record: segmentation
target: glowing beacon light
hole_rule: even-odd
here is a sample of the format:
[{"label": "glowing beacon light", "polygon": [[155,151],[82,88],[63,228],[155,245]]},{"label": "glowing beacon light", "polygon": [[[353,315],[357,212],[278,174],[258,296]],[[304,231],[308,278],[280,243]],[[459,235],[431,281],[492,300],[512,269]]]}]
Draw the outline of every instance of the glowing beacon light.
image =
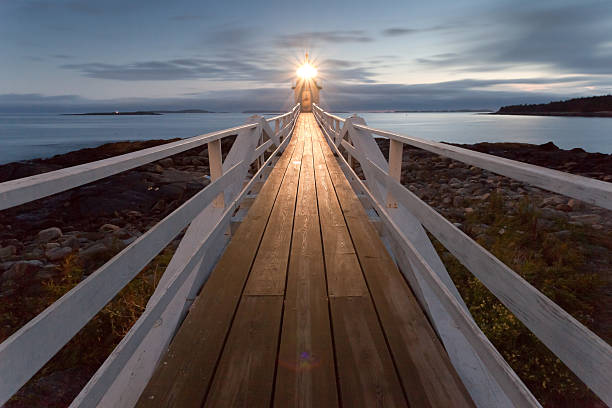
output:
[{"label": "glowing beacon light", "polygon": [[317,69],[313,66],[307,61],[299,67],[296,72],[298,76],[304,79],[310,79],[316,77],[317,73]]},{"label": "glowing beacon light", "polygon": [[309,60],[308,53],[306,53],[304,62],[296,69],[297,80],[293,88],[295,92],[295,101],[301,103],[301,108],[303,112],[312,112],[312,103],[319,103],[319,91],[322,89],[315,79],[319,71],[315,67]]}]

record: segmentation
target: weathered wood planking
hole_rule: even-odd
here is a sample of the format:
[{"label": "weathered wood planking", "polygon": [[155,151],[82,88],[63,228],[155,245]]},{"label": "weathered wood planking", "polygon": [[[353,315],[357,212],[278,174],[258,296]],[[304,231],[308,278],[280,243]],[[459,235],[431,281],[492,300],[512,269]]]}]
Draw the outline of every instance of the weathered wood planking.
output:
[{"label": "weathered wood planking", "polygon": [[612,372],[612,347],[535,288],[519,275],[486,250],[407,189],[392,179],[377,166],[373,165],[378,177],[386,181],[395,198],[412,211],[429,231],[438,239],[521,321],[606,403],[612,402],[612,381],[608,373]]},{"label": "weathered wood planking", "polygon": [[448,357],[413,295],[380,239],[372,239],[377,233],[371,224],[359,200],[353,191],[319,130],[316,139],[323,146],[322,150],[349,230],[375,305],[398,369],[410,405],[420,407],[457,406],[473,406],[473,403],[451,364]]},{"label": "weathered wood planking", "polygon": [[322,246],[319,223],[314,175],[311,134],[307,132],[303,135],[305,142],[296,207],[284,311],[273,406],[280,408],[289,407],[338,407],[338,401],[333,348],[329,315]]},{"label": "weathered wood planking", "polygon": [[298,136],[296,140],[297,145],[290,161],[270,216],[271,221],[267,226],[244,291],[244,295],[284,295],[287,267],[293,226],[293,222],[302,155],[304,146],[303,137],[299,137],[301,122],[299,118],[298,123]]},{"label": "weathered wood planking", "polygon": [[[480,406],[512,407],[524,401],[523,395],[529,392],[499,354],[487,340],[480,344],[472,341],[474,333],[467,327],[457,323],[452,317],[454,311],[446,309],[455,303],[441,302],[425,277],[420,276],[420,265],[413,264],[414,260],[407,256],[406,243],[397,239],[392,228],[397,227],[417,250],[455,298],[459,306],[470,316],[465,305],[423,228],[416,218],[400,204],[397,208],[389,208],[384,205],[387,197],[378,188],[386,188],[384,184],[377,184],[373,174],[366,175],[367,179],[364,184],[345,160],[341,159],[342,170],[357,190],[369,197],[371,203],[379,214],[383,213],[389,217],[380,216],[384,226],[384,233],[390,238],[389,242],[397,261],[433,325],[441,339],[455,368],[476,404]],[[370,171],[366,157],[376,160],[377,165],[387,166],[385,159],[371,136],[351,127],[353,122],[366,123],[360,118],[352,117],[345,121],[342,131],[334,143],[331,139],[332,135],[328,135],[330,143],[339,155],[336,146],[342,138],[350,137],[351,141],[360,147],[358,158],[364,172],[375,173]],[[482,358],[486,349],[486,363]],[[485,336],[481,333],[477,337],[481,339]],[[495,366],[495,370],[490,370],[489,366]],[[506,390],[502,384],[509,386]],[[513,401],[512,396],[518,398]]]},{"label": "weathered wood planking", "polygon": [[[321,143],[314,143],[315,176],[317,185],[317,198],[319,207],[325,259],[328,275],[328,291],[330,295],[330,305],[341,401],[343,405],[353,407],[406,407],[407,403],[372,302],[339,205],[322,152]],[[338,229],[344,229],[346,250],[340,253],[334,251],[336,246],[327,247],[326,243],[331,242],[339,236]],[[338,257],[353,257],[352,261],[340,263],[345,267],[339,270],[335,268]],[[315,132],[314,117],[310,114],[302,114],[311,120],[311,132]],[[330,277],[330,269],[340,275],[336,278]],[[329,223],[326,216],[334,222]],[[375,236],[370,238],[379,239]]]},{"label": "weathered wood planking", "polygon": [[204,401],[221,351],[245,283],[279,189],[296,144],[295,139],[292,139],[287,150],[278,162],[241,225],[194,304],[138,402],[137,406],[142,407],[172,406],[181,407],[200,407]]},{"label": "weathered wood planking", "polygon": [[[304,143],[303,137],[296,137],[296,146],[286,171],[254,262],[237,312],[219,362],[205,406],[210,407],[242,406],[247,407],[269,407],[272,395],[285,286],[286,277],[298,184]],[[298,123],[298,132],[302,124]]]}]

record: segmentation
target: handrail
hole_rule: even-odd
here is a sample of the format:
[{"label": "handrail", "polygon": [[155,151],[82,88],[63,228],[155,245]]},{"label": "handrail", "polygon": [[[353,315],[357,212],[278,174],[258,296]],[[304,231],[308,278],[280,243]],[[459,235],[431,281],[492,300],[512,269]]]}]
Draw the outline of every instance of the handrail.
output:
[{"label": "handrail", "polygon": [[362,130],[393,140],[419,148],[508,177],[560,194],[574,198],[612,210],[612,183],[559,171],[467,149],[447,144],[415,138],[373,128],[359,124],[353,124],[352,127]]},{"label": "handrail", "polygon": [[[267,175],[264,170],[287,144],[300,111],[299,103],[281,118],[283,127],[273,131],[263,117],[250,117],[247,124],[111,158],[12,181],[0,183],[0,209],[11,207],[94,181],[208,143],[212,183],[191,198],[21,328],[0,344],[0,406],[4,403],[24,384],[127,284],[177,235],[196,217],[218,203],[218,197],[225,192],[227,203],[221,200],[224,210],[193,256],[182,269],[190,273],[210,246],[206,239],[215,236],[243,199],[255,180],[260,180]],[[176,274],[162,296],[146,308],[156,315],[165,310],[165,306],[176,299],[178,287],[187,277],[184,273]],[[210,148],[222,138],[238,134],[238,136],[226,158],[226,171],[220,170],[222,160],[220,147]],[[271,149],[273,143],[277,147],[264,162],[262,158],[259,169],[246,186],[242,186],[250,165]],[[146,335],[141,323],[133,327],[139,333],[133,337],[129,331],[132,350],[136,341]],[[212,172],[213,162],[219,165],[216,176]],[[147,317],[147,330],[151,330],[150,317]]]},{"label": "handrail", "polygon": [[[422,265],[421,259],[413,253],[415,249],[389,212],[393,209],[388,200],[392,195],[392,201],[408,211],[499,299],[521,321],[588,386],[605,402],[612,405],[612,381],[609,374],[612,370],[612,347],[579,322],[465,234],[399,182],[403,144],[407,144],[439,154],[522,181],[607,208],[612,208],[612,184],[506,159],[453,146],[410,137],[370,127],[359,117],[348,118],[340,131],[329,124],[332,116],[315,105],[313,111],[331,146],[340,154],[338,147],[342,146],[359,162],[366,176],[367,187],[361,180],[357,180],[360,189],[366,191],[395,243],[404,253],[396,253],[397,258],[403,258],[406,252],[411,259],[409,263],[428,283],[440,301],[446,302],[432,271]],[[373,139],[371,133],[391,139],[391,146],[388,164],[379,152],[375,158],[371,153],[360,149],[360,141]],[[350,163],[338,153],[339,160],[344,164],[343,169],[352,171]],[[467,339],[470,335],[468,328],[457,323]],[[457,310],[446,309],[450,314],[457,314]],[[420,288],[413,288],[417,294]]]},{"label": "handrail", "polygon": [[[172,277],[163,289],[162,293],[153,305],[148,305],[145,311],[109,357],[94,375],[75,399],[71,405],[75,407],[82,406],[98,406],[103,395],[108,389],[109,385],[129,359],[144,336],[159,318],[165,307],[176,293],[179,287],[185,280],[188,273],[194,266],[192,262],[185,265],[180,265],[176,271],[170,270],[165,271]],[[201,258],[213,241],[225,231],[223,229],[239,205],[242,200],[251,189],[253,184],[268,165],[272,163],[273,158],[286,147],[290,139],[286,138],[277,148],[232,202],[226,207],[218,223],[213,227],[211,231],[202,238],[197,250],[191,255],[190,260]]]}]

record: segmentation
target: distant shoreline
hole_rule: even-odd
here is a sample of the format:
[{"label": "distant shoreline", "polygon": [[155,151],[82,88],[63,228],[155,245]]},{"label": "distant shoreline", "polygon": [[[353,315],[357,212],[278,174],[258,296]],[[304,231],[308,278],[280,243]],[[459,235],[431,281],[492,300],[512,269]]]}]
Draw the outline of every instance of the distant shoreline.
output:
[{"label": "distant shoreline", "polygon": [[602,112],[499,112],[483,113],[485,114],[494,115],[535,116],[550,116],[573,117],[603,117],[612,118],[612,111],[604,111]]},{"label": "distant shoreline", "polygon": [[583,117],[612,117],[612,95],[597,96],[577,98],[561,101],[550,102],[545,104],[528,104],[503,106],[496,112],[492,114],[500,115],[520,115],[543,116]]}]

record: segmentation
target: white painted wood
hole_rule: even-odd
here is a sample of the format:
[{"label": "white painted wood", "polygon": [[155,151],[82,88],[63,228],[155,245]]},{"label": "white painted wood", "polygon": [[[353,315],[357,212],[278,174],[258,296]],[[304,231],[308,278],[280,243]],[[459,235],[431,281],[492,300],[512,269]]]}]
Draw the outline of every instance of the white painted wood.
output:
[{"label": "white painted wood", "polygon": [[255,128],[254,123],[202,135],[114,157],[54,171],[6,182],[0,184],[0,210],[8,208],[54,194],[110,176],[208,143],[230,135],[235,134],[242,130]]},{"label": "white painted wood", "polygon": [[[394,255],[402,272],[410,283],[412,288],[442,341],[454,367],[462,380],[476,405],[480,407],[513,407],[512,402],[500,385],[490,372],[464,334],[451,318],[449,314],[437,298],[433,290],[412,264],[403,252],[404,250],[395,243],[394,248]],[[427,247],[428,242],[423,239],[424,230],[410,213],[406,211],[404,215],[403,233],[408,232],[408,239],[412,242],[419,242],[421,246]],[[343,159],[339,159],[342,168],[357,194],[366,194],[375,208],[380,209],[380,205],[370,191]],[[436,257],[431,257],[431,250],[426,251],[428,264],[440,268],[441,261]],[[330,147],[341,157],[330,133],[323,129],[327,137]],[[460,306],[467,312],[467,308],[449,278],[448,279],[455,290],[454,294]],[[345,123],[341,136],[344,137],[348,131],[350,124]],[[384,238],[390,238],[389,228],[385,222],[386,233]],[[399,209],[385,209],[386,212],[397,211]],[[385,201],[379,197],[380,203]],[[395,240],[389,239],[393,244]],[[435,273],[440,273],[438,268]]]},{"label": "white painted wood", "polygon": [[[215,241],[206,252],[200,265],[195,267],[184,284],[158,320],[150,329],[136,349],[129,358],[119,373],[110,384],[100,379],[107,378],[102,371],[112,364],[110,360],[130,352],[118,346],[102,367],[98,371],[97,375],[90,380],[75,401],[87,400],[90,391],[103,396],[98,406],[127,407],[134,406],[149,380],[158,362],[187,311],[187,309],[206,280],[229,239],[226,234],[218,233],[210,238]],[[210,205],[192,222],[168,267],[171,272],[180,266],[188,263],[193,251],[197,250],[202,235],[214,230],[218,222],[228,223],[227,217],[223,219],[223,214],[233,214],[255,182],[260,179],[260,175],[266,178],[271,173],[266,169],[284,149],[291,139],[287,137],[283,142],[271,155],[260,170],[247,184],[226,210],[215,208]],[[163,289],[169,284],[173,276],[165,272],[146,309],[154,307],[163,293]],[[224,165],[229,166],[241,157],[229,153]],[[134,334],[132,329],[126,336],[126,342]],[[228,230],[226,225],[221,231]],[[294,115],[293,122],[298,115]]]},{"label": "white painted wood", "polygon": [[230,185],[241,164],[237,164],[222,177],[197,194],[131,244],[3,342],[0,346],[0,404],[4,403],[54,355],[103,307],[153,259],[204,207],[211,203],[215,196]]},{"label": "white painted wood", "polygon": [[444,309],[450,316],[454,325],[458,327],[493,377],[500,385],[514,407],[540,407],[539,403],[482,332],[469,314],[462,306],[448,289],[446,285],[431,268],[426,260],[422,257],[417,248],[402,232],[399,226],[395,224],[385,209],[379,206],[379,215],[384,218],[392,233],[395,241],[400,243],[403,250],[398,252],[408,258],[411,265],[415,266],[418,274],[424,278]]},{"label": "white painted wood", "polygon": [[[209,163],[210,175],[211,181],[214,181],[221,177],[223,173],[222,164],[222,158],[221,141],[219,139],[208,143],[208,149]],[[223,193],[220,193],[215,199],[213,203],[215,207],[220,208],[224,208],[224,198]]]},{"label": "white painted wood", "polygon": [[[401,179],[401,174],[403,155],[403,143],[391,139],[389,150],[389,174],[391,177],[399,182]],[[386,203],[388,208],[397,208],[397,202],[387,188],[387,198]]]},{"label": "white painted wood", "polygon": [[[167,271],[172,278],[168,283],[164,292],[152,308],[148,308],[132,327],[130,336],[124,337],[118,346],[86,386],[76,399],[72,402],[71,407],[96,407],[104,395],[105,387],[93,387],[88,384],[109,384],[118,376],[122,369],[137,349],[139,345],[156,322],[189,276],[189,272],[195,268],[208,248],[214,243],[215,234],[223,233],[227,223],[220,222],[213,231],[202,237],[201,242],[197,250],[192,253],[187,264],[179,265],[176,270]],[[230,220],[232,210],[227,208],[223,216],[226,221]]]},{"label": "white painted wood", "polygon": [[612,347],[579,322],[503,263],[411,192],[389,176],[375,164],[371,163],[379,178],[386,180],[394,196],[404,204],[443,245],[465,266],[522,322],[591,389],[607,404],[612,405]]},{"label": "white painted wood", "polygon": [[[539,338],[601,398],[609,404],[612,399],[612,378],[607,373],[612,372],[612,348],[606,343],[534,288],[517,274],[464,234],[447,220],[401,185],[396,177],[390,177],[388,168],[368,158],[364,167],[374,169],[374,175],[396,199],[401,195],[401,203],[412,213],[469,269]],[[591,189],[590,197],[604,207],[611,202],[605,197],[606,189],[612,184],[542,168],[438,143],[424,141],[374,129],[376,134],[391,138],[391,145],[407,143],[511,177],[550,189],[555,187],[554,183],[563,178],[575,178]],[[353,123],[355,129],[369,132],[374,130],[361,123]],[[587,201],[583,194],[575,197]],[[529,167],[527,172],[517,167]],[[356,135],[348,129],[352,139]],[[453,154],[448,154],[444,149],[450,149]],[[528,178],[535,177],[536,183]],[[593,193],[593,183],[596,187]]]},{"label": "white painted wood", "polygon": [[357,124],[356,128],[395,140],[481,168],[560,194],[574,198],[612,210],[612,183],[575,175],[525,163],[445,144],[415,138],[384,131]]}]

